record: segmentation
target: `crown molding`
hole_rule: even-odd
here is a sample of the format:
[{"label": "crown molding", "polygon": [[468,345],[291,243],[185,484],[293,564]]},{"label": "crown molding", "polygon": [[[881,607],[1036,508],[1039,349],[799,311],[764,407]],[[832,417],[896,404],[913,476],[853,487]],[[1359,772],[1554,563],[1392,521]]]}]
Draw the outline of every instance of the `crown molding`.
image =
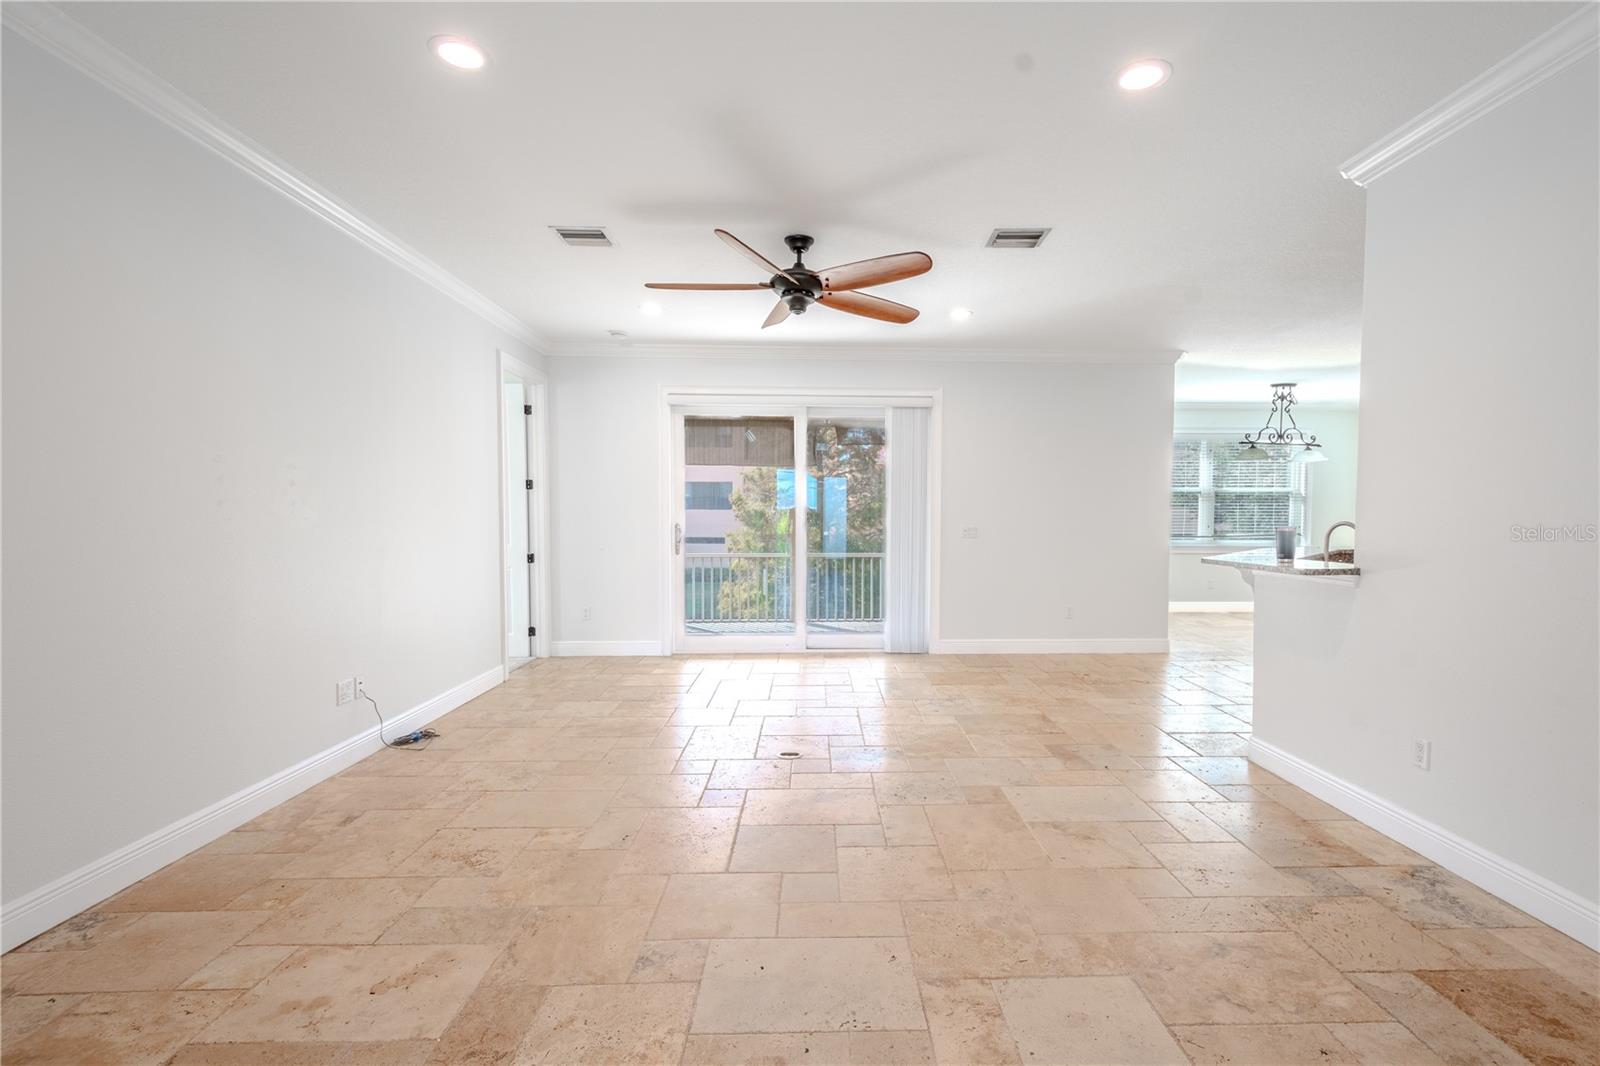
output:
[{"label": "crown molding", "polygon": [[1569,66],[1594,53],[1600,45],[1600,24],[1594,4],[1586,5],[1426,111],[1346,161],[1340,168],[1341,176],[1364,187]]},{"label": "crown molding", "polygon": [[0,21],[7,28],[235,165],[253,177],[465,307],[490,324],[542,353],[550,344],[535,329],[415,249],[391,235],[232,128],[190,98],[48,2],[0,4]]},{"label": "crown molding", "polygon": [[1174,365],[1182,353],[1177,350],[1114,352],[1079,352],[1045,349],[996,348],[990,349],[967,348],[951,349],[920,347],[870,347],[863,345],[831,344],[625,343],[559,343],[547,352],[552,357],[596,358],[763,359],[781,358],[793,360],[839,360],[859,362],[970,363],[1000,364],[1009,363],[1083,365]]}]

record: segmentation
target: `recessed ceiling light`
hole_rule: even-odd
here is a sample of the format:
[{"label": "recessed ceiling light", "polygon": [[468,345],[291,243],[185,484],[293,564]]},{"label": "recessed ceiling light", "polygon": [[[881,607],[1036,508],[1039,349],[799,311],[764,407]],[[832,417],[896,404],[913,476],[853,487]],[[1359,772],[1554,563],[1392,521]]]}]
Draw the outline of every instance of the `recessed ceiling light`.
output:
[{"label": "recessed ceiling light", "polygon": [[432,38],[429,42],[429,49],[442,61],[459,69],[473,71],[481,69],[487,64],[487,54],[478,44],[467,38],[453,35],[440,35]]},{"label": "recessed ceiling light", "polygon": [[1150,58],[1137,61],[1126,66],[1119,72],[1117,79],[1118,86],[1126,91],[1135,92],[1144,91],[1160,86],[1170,78],[1172,71],[1171,65],[1163,59]]},{"label": "recessed ceiling light", "polygon": [[660,304],[653,301],[647,301],[639,304],[639,309],[640,313],[648,317],[655,317],[660,315],[663,309]]},{"label": "recessed ceiling light", "polygon": [[969,320],[973,317],[973,313],[971,309],[963,307],[956,307],[949,312],[949,316],[953,321],[960,322],[964,322]]}]

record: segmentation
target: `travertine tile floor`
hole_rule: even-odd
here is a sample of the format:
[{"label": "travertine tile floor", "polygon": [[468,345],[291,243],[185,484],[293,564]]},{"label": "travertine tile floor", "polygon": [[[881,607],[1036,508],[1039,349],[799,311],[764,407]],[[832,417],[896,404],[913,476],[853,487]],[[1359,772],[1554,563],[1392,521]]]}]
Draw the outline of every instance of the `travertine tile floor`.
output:
[{"label": "travertine tile floor", "polygon": [[1594,1063],[1600,1060],[1596,955],[1243,760],[1251,710],[1248,617],[1177,616],[1171,656],[899,657],[863,655],[543,661],[438,723],[445,735],[423,751],[384,751],[4,957],[4,1062],[237,1064],[644,1063]]}]

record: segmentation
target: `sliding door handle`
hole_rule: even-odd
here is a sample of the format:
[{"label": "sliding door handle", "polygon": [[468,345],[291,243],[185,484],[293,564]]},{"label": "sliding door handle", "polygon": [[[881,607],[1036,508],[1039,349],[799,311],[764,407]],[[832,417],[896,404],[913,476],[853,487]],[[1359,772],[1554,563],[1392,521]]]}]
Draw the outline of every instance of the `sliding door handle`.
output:
[{"label": "sliding door handle", "polygon": [[681,550],[683,537],[681,524],[675,523],[673,529],[673,547],[674,555],[681,555]]}]

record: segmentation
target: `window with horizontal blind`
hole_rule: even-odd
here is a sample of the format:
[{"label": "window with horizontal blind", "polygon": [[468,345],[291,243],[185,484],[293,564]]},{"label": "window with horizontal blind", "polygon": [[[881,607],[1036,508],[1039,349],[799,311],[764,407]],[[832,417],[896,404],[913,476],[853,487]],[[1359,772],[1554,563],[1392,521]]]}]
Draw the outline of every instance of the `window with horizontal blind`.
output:
[{"label": "window with horizontal blind", "polygon": [[1173,441],[1170,538],[1173,544],[1225,542],[1271,542],[1278,526],[1291,526],[1305,534],[1309,471],[1307,464],[1283,461],[1274,457],[1253,460],[1241,458],[1246,448],[1238,443],[1238,434],[1225,437],[1181,436]]}]

